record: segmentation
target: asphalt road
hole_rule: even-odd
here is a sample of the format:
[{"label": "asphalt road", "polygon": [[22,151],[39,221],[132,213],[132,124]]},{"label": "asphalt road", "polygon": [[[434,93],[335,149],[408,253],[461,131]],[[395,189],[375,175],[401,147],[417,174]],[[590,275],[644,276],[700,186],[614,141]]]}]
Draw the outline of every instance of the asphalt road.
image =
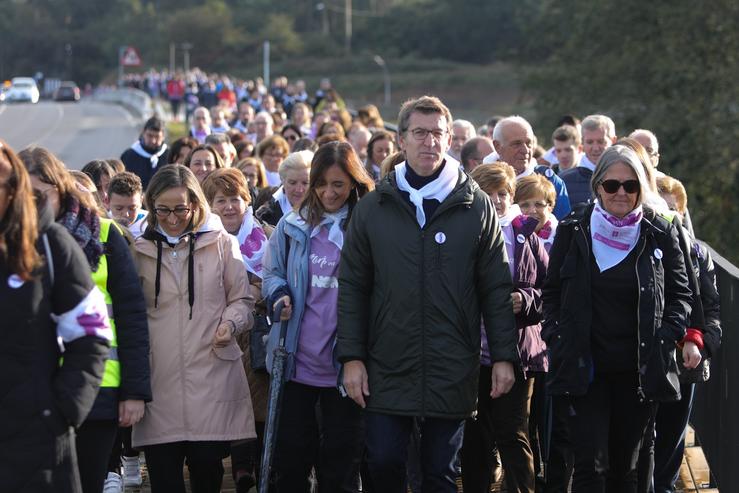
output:
[{"label": "asphalt road", "polygon": [[78,103],[59,103],[48,101],[42,101],[37,104],[0,104],[0,138],[8,143],[14,150],[19,151],[31,145],[37,145],[47,148],[55,154],[71,169],[80,169],[90,160],[117,157],[136,140],[142,124],[130,115],[123,107],[117,105],[83,100]]}]

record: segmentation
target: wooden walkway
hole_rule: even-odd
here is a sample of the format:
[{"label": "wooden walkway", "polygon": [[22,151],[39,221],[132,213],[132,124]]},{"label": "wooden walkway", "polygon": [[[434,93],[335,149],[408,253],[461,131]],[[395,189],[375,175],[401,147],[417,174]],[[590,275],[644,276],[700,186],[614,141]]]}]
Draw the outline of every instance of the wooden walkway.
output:
[{"label": "wooden walkway", "polygon": [[[681,493],[718,493],[719,489],[707,487],[710,483],[710,472],[702,449],[696,445],[693,430],[689,428],[686,438],[686,449],[681,468],[677,491]],[[221,492],[226,493],[236,493],[235,487],[231,477],[231,470],[230,457],[224,460],[225,469],[223,486]],[[144,485],[140,488],[126,488],[125,493],[151,493],[144,465]],[[502,483],[497,483],[492,488],[491,492],[505,492],[506,490]],[[462,492],[461,484],[458,480],[458,491]],[[249,493],[256,493],[255,487]]]}]

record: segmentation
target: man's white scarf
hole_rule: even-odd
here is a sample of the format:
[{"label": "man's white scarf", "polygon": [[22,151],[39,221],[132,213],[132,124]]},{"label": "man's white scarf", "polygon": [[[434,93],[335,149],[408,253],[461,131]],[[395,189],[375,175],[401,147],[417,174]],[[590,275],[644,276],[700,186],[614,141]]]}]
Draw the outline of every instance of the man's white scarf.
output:
[{"label": "man's white scarf", "polygon": [[459,163],[451,157],[447,156],[442,164],[443,169],[438,178],[427,184],[419,190],[412,188],[405,177],[407,162],[403,162],[395,166],[395,175],[398,189],[409,193],[411,203],[416,207],[416,218],[419,225],[423,228],[426,222],[426,218],[423,206],[423,201],[433,199],[442,202],[452,191],[457,183],[459,175]]},{"label": "man's white scarf", "polygon": [[577,166],[585,168],[591,171],[594,171],[596,167],[596,164],[592,163],[585,154],[583,154]]},{"label": "man's white scarf", "polygon": [[167,150],[167,144],[162,144],[161,148],[154,154],[150,153],[144,149],[139,140],[137,140],[131,147],[132,150],[142,157],[150,160],[151,166],[152,168],[156,168],[158,164],[160,158]]}]

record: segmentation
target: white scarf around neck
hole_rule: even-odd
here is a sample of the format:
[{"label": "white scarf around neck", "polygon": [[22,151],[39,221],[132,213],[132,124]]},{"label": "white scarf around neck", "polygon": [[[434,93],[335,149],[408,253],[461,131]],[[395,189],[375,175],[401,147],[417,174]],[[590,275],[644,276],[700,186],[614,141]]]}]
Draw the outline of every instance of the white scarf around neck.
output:
[{"label": "white scarf around neck", "polygon": [[596,167],[596,164],[592,163],[589,159],[585,154],[582,154],[580,161],[577,165],[577,166],[585,168],[591,171],[593,173]]},{"label": "white scarf around neck", "polygon": [[441,165],[443,168],[439,176],[433,181],[427,184],[418,190],[411,187],[406,178],[406,169],[407,165],[405,161],[395,166],[395,172],[396,182],[399,190],[405,191],[409,194],[411,203],[416,207],[416,218],[418,223],[421,228],[425,227],[426,218],[423,206],[423,200],[429,200],[433,199],[439,202],[443,202],[452,191],[457,183],[459,175],[459,165],[457,161],[447,155]]},{"label": "white scarf around neck", "polygon": [[284,191],[284,187],[280,186],[276,192],[272,196],[279,204],[283,214],[283,216],[286,215],[293,210],[293,208],[289,201],[288,197]]},{"label": "white scarf around neck", "polygon": [[590,224],[593,253],[601,273],[602,272],[618,264],[625,259],[637,243],[640,232],[641,220],[643,216],[642,207],[638,207],[622,219],[617,218],[600,207],[597,200],[590,219]]},{"label": "white scarf around neck", "polygon": [[340,251],[343,247],[344,237],[344,233],[341,227],[342,223],[348,215],[348,205],[346,204],[340,209],[333,213],[324,212],[323,218],[319,224],[312,229],[310,236],[312,238],[318,235],[321,229],[324,225],[329,227],[328,237],[329,241],[339,248]]},{"label": "white scarf around neck", "polygon": [[242,256],[243,261],[248,271],[262,278],[262,262],[264,254],[268,246],[267,238],[262,228],[257,223],[254,218],[252,206],[249,206],[246,211],[240,228],[236,236]]},{"label": "white scarf around neck", "polygon": [[137,140],[133,145],[132,143],[131,149],[140,156],[149,160],[151,164],[152,169],[157,167],[160,158],[167,150],[167,144],[162,144],[161,148],[156,153],[152,154],[145,150],[141,144],[140,140]]}]

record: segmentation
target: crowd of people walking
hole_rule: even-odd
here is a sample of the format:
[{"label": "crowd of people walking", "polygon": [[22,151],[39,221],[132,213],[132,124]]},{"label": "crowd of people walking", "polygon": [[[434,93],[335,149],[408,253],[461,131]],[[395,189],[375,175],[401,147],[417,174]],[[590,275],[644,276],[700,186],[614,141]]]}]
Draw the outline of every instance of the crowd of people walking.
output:
[{"label": "crowd of people walking", "polygon": [[[192,493],[220,492],[224,458],[230,456],[237,491],[246,492],[259,483],[263,450],[270,446],[269,492],[455,492],[460,478],[465,492],[486,492],[503,476],[508,492],[674,492],[695,386],[705,381],[721,340],[719,302],[711,256],[694,237],[684,185],[658,170],[660,151],[655,133],[639,128],[619,140],[613,120],[606,115],[564,116],[553,132],[549,151],[540,147],[530,122],[519,116],[494,117],[479,128],[454,118],[441,100],[430,95],[408,100],[401,106],[395,132],[387,131],[376,107],[367,104],[353,117],[327,79],[311,99],[302,81],[238,82],[197,72],[189,74],[142,74],[127,82],[170,101],[174,117],[187,119],[189,134],[168,144],[166,122],[155,116],[146,121],[138,139],[116,159],[100,159],[72,172],[48,150],[33,146],[16,152],[0,140],[0,301],[7,319],[0,336],[1,488],[5,491],[111,493],[140,483],[143,451],[152,492],[185,492],[185,465]],[[282,390],[274,437],[265,435],[270,385]],[[287,355],[283,380],[269,379],[273,350],[282,343]]]}]

